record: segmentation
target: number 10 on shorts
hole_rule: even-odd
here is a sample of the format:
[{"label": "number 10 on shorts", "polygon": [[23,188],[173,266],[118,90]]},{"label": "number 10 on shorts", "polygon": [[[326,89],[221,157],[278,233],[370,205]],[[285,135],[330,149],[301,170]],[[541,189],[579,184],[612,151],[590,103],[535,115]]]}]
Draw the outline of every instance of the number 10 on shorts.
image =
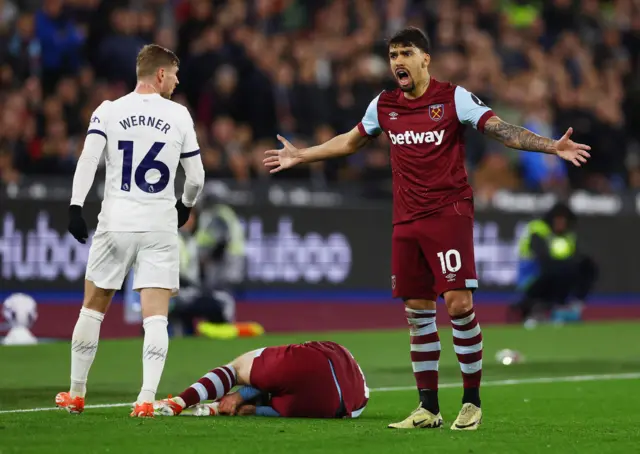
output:
[{"label": "number 10 on shorts", "polygon": [[460,270],[462,265],[461,258],[459,251],[454,249],[451,249],[445,252],[441,252],[437,253],[437,257],[439,258],[442,271],[443,274],[450,273],[455,273]]}]

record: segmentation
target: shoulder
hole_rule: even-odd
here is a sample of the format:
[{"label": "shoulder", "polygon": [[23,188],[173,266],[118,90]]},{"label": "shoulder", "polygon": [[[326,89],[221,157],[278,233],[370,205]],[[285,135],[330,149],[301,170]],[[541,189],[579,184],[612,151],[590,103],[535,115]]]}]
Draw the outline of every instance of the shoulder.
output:
[{"label": "shoulder", "polygon": [[380,98],[385,100],[394,99],[394,100],[398,98],[402,93],[400,89],[399,88],[396,88],[392,89],[388,89],[384,90],[379,94]]},{"label": "shoulder", "polygon": [[489,107],[473,93],[461,86],[456,86],[454,93],[454,98],[456,105],[462,108],[474,108],[472,109],[480,108],[489,109]]},{"label": "shoulder", "polygon": [[400,96],[402,96],[402,91],[398,88],[391,89],[383,90],[378,96],[378,100],[379,104],[383,104],[387,105],[396,103]]},{"label": "shoulder", "polygon": [[99,113],[106,113],[110,111],[112,106],[113,102],[109,100],[104,100],[95,110],[94,112]]},{"label": "shoulder", "polygon": [[402,91],[398,88],[393,89],[385,90],[380,93],[376,99],[378,104],[376,106],[378,111],[388,112],[397,110],[400,106],[399,105],[399,100],[403,95]]},{"label": "shoulder", "polygon": [[188,112],[188,109],[183,105],[173,100],[162,97],[157,97],[158,102],[166,106],[167,108],[177,112]]},{"label": "shoulder", "polygon": [[194,122],[192,118],[191,113],[187,107],[183,105],[176,103],[173,104],[176,106],[176,110],[180,112],[183,117],[189,124]]},{"label": "shoulder", "polygon": [[100,127],[101,123],[103,128],[108,121],[112,107],[112,101],[105,100],[95,109],[93,113],[89,122],[92,128],[95,129]]},{"label": "shoulder", "polygon": [[191,114],[187,107],[172,100],[161,97],[155,101],[154,108],[163,113],[165,121],[170,121],[176,126],[181,133],[185,134],[191,128],[193,128],[193,122]]},{"label": "shoulder", "polygon": [[449,81],[442,81],[432,77],[431,79],[431,83],[438,89],[444,91],[450,90],[450,91],[454,90],[458,86],[457,85]]},{"label": "shoulder", "polygon": [[455,96],[458,96],[471,95],[471,92],[464,87],[462,86],[455,86],[455,91],[454,89]]},{"label": "shoulder", "polygon": [[104,101],[99,108],[103,108],[107,111],[118,112],[123,112],[127,111],[132,108],[132,107],[136,99],[130,95],[132,94],[127,94],[123,96],[112,101]]},{"label": "shoulder", "polygon": [[193,123],[192,119],[191,114],[187,107],[174,101],[168,99],[162,98],[162,102],[166,105],[165,109],[178,119],[180,123],[187,126]]},{"label": "shoulder", "polygon": [[449,96],[454,97],[457,90],[459,86],[455,84],[448,81],[442,81],[432,78],[430,83],[433,84],[433,90],[431,94],[441,96]]}]

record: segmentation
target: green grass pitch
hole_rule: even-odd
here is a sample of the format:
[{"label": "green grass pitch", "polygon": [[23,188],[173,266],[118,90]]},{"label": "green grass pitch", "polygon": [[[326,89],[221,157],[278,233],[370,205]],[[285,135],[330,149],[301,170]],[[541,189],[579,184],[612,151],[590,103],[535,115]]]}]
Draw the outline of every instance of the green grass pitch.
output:
[{"label": "green grass pitch", "polygon": [[[452,348],[450,330],[441,329],[443,349],[440,367],[442,411],[446,427],[439,430],[392,431],[385,425],[403,418],[418,404],[409,359],[407,331],[385,331],[303,334],[222,341],[199,339],[172,339],[159,396],[178,393],[210,369],[223,364],[244,351],[262,346],[329,338],[347,346],[361,364],[372,392],[369,406],[358,420],[308,420],[226,417],[201,418],[185,417],[144,420],[129,418],[129,407],[93,408],[76,417],[61,411],[6,412],[10,410],[51,407],[55,394],[68,388],[69,356],[68,342],[26,347],[0,347],[0,453],[122,453],[129,452],[206,453],[406,453],[417,452],[478,454],[483,453],[640,453],[640,323],[609,323],[562,327],[544,326],[528,332],[519,327],[485,327],[484,388],[482,392],[484,423],[478,432],[453,432],[448,429],[460,406],[459,368]],[[101,342],[89,380],[88,404],[130,403],[137,395],[141,378],[141,339]],[[516,349],[525,355],[525,363],[507,366],[497,364],[493,356],[502,348]]]}]

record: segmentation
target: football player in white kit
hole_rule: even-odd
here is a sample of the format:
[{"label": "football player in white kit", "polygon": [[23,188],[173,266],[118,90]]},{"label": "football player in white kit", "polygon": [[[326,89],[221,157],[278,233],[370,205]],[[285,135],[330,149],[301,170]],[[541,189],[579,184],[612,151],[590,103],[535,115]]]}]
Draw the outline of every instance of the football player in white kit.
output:
[{"label": "football player in white kit", "polygon": [[[135,91],[114,101],[104,101],[92,115],[84,147],[75,171],[69,214],[69,232],[83,244],[89,236],[82,214],[82,207],[94,179],[99,160],[106,148],[106,176],[103,202],[88,258],[83,305],[72,336],[71,381],[70,391],[56,395],[56,404],[72,413],[81,413],[84,409],[87,377],[97,350],[100,327],[114,294],[121,286],[131,268],[134,272],[134,289],[140,290],[144,332],[142,387],[130,416],[151,417],[157,388],[159,384],[168,350],[167,316],[170,298],[179,288],[178,228],[184,224],[204,185],[204,171],[192,118],[186,108],[169,99],[178,83],[177,73],[179,61],[174,53],[158,45],[148,45],[141,50],[137,58],[138,83]],[[174,191],[174,181],[178,164],[182,164],[186,177],[182,198],[176,202]]]}]

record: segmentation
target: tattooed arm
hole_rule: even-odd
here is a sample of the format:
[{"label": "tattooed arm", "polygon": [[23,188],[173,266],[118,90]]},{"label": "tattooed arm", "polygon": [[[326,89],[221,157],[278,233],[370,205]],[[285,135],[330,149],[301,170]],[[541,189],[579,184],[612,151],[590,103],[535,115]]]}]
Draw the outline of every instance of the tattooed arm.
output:
[{"label": "tattooed arm", "polygon": [[501,142],[507,147],[515,149],[540,152],[552,154],[557,154],[556,141],[552,139],[540,136],[520,126],[510,124],[497,117],[496,115],[487,120],[484,128],[485,134]]},{"label": "tattooed arm", "polygon": [[540,136],[520,126],[513,125],[506,122],[495,115],[487,120],[484,126],[484,133],[501,142],[506,146],[510,148],[529,151],[540,152],[557,155],[579,167],[581,163],[585,163],[590,154],[587,152],[591,148],[587,145],[581,144],[573,142],[570,138],[573,131],[570,127],[561,139],[556,140]]}]

